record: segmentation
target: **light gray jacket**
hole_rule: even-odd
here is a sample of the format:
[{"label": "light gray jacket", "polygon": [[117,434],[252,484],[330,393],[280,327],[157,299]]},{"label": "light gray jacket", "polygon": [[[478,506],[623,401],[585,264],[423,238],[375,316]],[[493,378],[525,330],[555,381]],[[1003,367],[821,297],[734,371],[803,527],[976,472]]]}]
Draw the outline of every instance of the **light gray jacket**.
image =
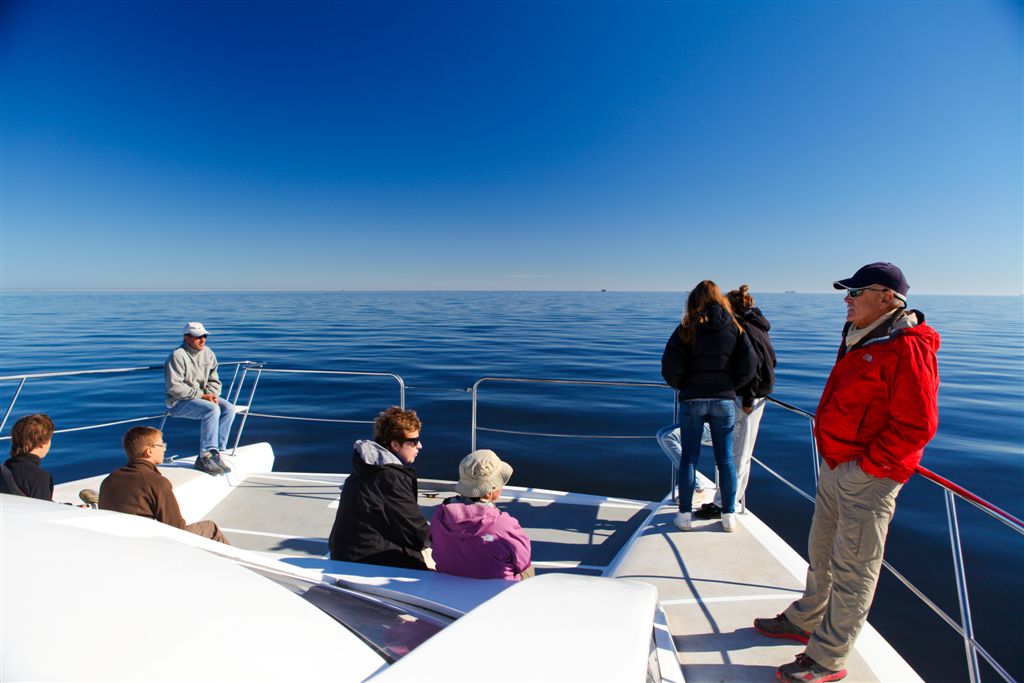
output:
[{"label": "light gray jacket", "polygon": [[222,386],[217,371],[218,363],[214,352],[207,347],[198,352],[183,343],[170,354],[165,362],[165,398],[168,410],[178,401],[195,399],[206,393],[219,397]]}]

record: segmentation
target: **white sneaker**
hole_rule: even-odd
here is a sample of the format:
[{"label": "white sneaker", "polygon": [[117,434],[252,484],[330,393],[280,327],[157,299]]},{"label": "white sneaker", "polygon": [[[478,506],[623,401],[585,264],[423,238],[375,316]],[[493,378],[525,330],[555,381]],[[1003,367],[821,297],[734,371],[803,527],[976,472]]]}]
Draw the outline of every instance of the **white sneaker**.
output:
[{"label": "white sneaker", "polygon": [[678,529],[685,531],[691,530],[692,526],[692,512],[678,512],[674,518],[673,523]]},{"label": "white sneaker", "polygon": [[735,513],[722,513],[722,526],[724,531],[729,532],[734,532],[736,527]]}]

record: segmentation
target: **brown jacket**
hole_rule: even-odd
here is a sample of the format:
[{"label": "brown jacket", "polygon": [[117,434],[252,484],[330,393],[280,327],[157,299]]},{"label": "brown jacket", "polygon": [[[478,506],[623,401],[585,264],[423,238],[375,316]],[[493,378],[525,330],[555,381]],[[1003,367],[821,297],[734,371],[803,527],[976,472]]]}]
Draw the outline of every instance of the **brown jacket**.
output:
[{"label": "brown jacket", "polygon": [[159,472],[155,465],[143,459],[131,459],[127,465],[111,473],[101,484],[99,505],[100,509],[110,510],[147,517],[180,529],[185,529],[185,524],[170,481]]}]

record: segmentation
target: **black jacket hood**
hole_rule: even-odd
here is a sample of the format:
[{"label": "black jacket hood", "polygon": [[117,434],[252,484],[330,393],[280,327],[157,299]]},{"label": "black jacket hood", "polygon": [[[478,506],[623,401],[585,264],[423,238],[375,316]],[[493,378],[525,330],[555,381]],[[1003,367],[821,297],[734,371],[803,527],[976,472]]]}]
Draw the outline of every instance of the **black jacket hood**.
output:
[{"label": "black jacket hood", "polygon": [[753,307],[743,312],[741,316],[743,324],[752,325],[762,330],[767,333],[771,328],[770,322],[765,318],[760,309],[756,307]]}]

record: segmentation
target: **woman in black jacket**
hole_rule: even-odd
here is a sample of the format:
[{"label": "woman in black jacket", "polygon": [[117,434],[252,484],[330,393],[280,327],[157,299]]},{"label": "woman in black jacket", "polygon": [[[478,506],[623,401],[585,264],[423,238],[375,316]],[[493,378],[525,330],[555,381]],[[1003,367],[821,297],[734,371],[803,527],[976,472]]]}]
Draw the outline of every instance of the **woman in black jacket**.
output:
[{"label": "woman in black jacket", "polygon": [[690,292],[682,322],[668,339],[662,359],[662,374],[667,383],[678,391],[682,450],[679,480],[679,511],[673,522],[681,530],[690,530],[692,523],[692,500],[704,423],[709,424],[722,496],[722,522],[724,531],[734,531],[736,475],[732,452],[732,435],[735,419],[736,389],[744,386],[753,378],[756,368],[756,357],[747,336],[732,314],[729,304],[713,281],[704,280]]},{"label": "woman in black jacket", "polygon": [[359,440],[354,443],[353,470],[344,483],[334,524],[329,539],[330,557],[335,560],[418,569],[427,569],[422,552],[429,544],[427,523],[418,505],[418,479],[413,464],[421,449],[420,434],[421,423],[414,411],[392,407],[378,415],[374,427],[374,440]]}]

